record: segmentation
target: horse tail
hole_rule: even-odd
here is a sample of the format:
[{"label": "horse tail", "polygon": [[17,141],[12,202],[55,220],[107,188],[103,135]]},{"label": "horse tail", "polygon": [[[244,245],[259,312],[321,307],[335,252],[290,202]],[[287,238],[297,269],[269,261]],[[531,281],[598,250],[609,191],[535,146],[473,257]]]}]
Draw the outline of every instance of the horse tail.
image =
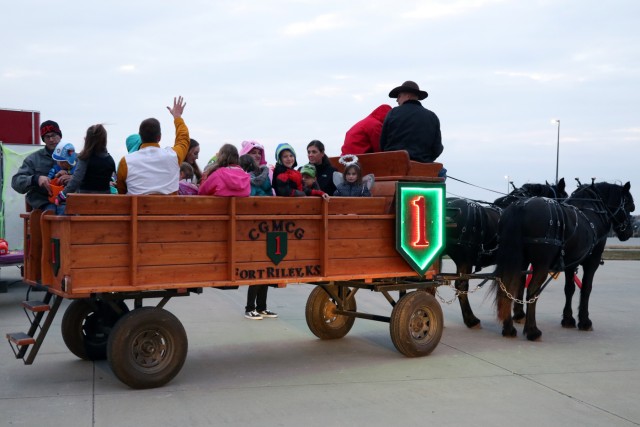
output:
[{"label": "horse tail", "polygon": [[[522,204],[514,204],[507,208],[502,214],[499,224],[499,240],[496,261],[496,269],[494,274],[497,279],[493,283],[495,295],[498,319],[503,320],[508,319],[511,315],[511,301],[506,296],[505,291],[515,296],[519,288],[524,258],[523,251],[523,221]],[[500,281],[504,287],[504,290],[500,285]]]}]

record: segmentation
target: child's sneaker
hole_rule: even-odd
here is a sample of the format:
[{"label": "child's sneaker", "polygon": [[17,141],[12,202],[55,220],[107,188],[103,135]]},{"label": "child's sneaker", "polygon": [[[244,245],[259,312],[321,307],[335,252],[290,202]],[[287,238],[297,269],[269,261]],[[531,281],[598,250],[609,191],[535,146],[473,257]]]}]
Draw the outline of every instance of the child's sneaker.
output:
[{"label": "child's sneaker", "polygon": [[274,312],[267,310],[261,310],[256,313],[262,317],[273,318],[277,318],[278,316],[278,314]]},{"label": "child's sneaker", "polygon": [[245,318],[253,320],[262,320],[263,318],[264,317],[255,310],[251,311],[245,312]]}]

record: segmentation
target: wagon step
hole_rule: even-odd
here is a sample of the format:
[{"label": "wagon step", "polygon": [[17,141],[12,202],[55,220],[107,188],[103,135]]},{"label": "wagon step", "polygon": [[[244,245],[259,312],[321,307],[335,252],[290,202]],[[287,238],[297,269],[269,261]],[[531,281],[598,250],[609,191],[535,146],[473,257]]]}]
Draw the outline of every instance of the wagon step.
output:
[{"label": "wagon step", "polygon": [[48,292],[43,301],[23,301],[22,306],[29,321],[30,327],[27,333],[21,332],[7,334],[6,337],[16,357],[22,359],[25,364],[32,364],[41,346],[63,299]]},{"label": "wagon step", "polygon": [[9,341],[17,346],[26,346],[30,345],[35,344],[36,340],[32,337],[23,332],[17,332],[15,333],[9,333],[5,336]]},{"label": "wagon step", "polygon": [[51,307],[50,306],[49,304],[42,301],[35,301],[29,300],[27,301],[23,301],[22,304],[23,308],[30,311],[35,312],[44,312],[49,311]]}]

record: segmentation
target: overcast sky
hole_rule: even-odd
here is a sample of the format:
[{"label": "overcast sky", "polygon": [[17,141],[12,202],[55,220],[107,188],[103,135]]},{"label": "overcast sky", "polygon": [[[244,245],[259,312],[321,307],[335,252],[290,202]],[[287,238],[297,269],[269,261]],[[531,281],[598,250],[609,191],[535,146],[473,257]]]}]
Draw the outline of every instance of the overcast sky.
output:
[{"label": "overcast sky", "polygon": [[[2,42],[0,46],[0,107],[41,111],[41,120],[58,120],[65,140],[74,143],[80,152],[87,126],[105,122],[109,135],[109,150],[117,162],[125,152],[124,141],[129,134],[136,133],[141,120],[154,116],[162,121],[164,146],[173,144],[173,123],[166,109],[175,95],[183,95],[188,103],[183,118],[202,148],[199,163],[202,167],[224,142],[239,145],[243,139],[254,139],[264,143],[271,163],[277,143],[288,142],[295,146],[300,164],[306,162],[306,144],[313,139],[324,141],[329,155],[339,155],[346,130],[382,103],[397,106],[387,93],[406,80],[414,80],[430,95],[422,104],[439,115],[445,149],[440,158],[451,176],[496,191],[507,191],[507,176],[516,183],[555,181],[557,128],[550,119],[560,119],[559,176],[568,179],[570,192],[575,188],[574,178],[632,182],[632,192],[640,186],[638,167],[640,147],[640,29],[640,0],[552,0],[489,0],[413,1],[351,0],[159,1],[57,2],[24,0],[5,2],[2,8]],[[499,195],[448,179],[448,193],[491,201]]]}]

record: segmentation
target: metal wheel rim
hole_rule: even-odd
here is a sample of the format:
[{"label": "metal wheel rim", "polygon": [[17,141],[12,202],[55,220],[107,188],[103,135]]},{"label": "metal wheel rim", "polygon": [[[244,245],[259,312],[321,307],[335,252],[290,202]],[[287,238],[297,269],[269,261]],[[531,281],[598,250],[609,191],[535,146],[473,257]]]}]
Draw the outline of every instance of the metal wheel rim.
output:
[{"label": "metal wheel rim", "polygon": [[171,359],[171,340],[159,330],[150,329],[139,332],[132,341],[131,350],[131,356],[136,365],[143,370],[160,371]]},{"label": "metal wheel rim", "polygon": [[334,312],[337,308],[337,306],[333,300],[328,299],[324,305],[323,310],[323,317],[324,323],[328,326],[338,328],[344,325],[346,321],[346,316],[340,316]]},{"label": "metal wheel rim", "polygon": [[417,309],[411,316],[408,323],[409,331],[412,338],[418,341],[425,341],[431,338],[433,329],[431,324],[432,320],[429,311],[424,309]]},{"label": "metal wheel rim", "polygon": [[86,341],[93,343],[105,343],[108,338],[108,331],[112,328],[106,328],[104,324],[96,313],[92,311],[85,319],[82,325],[82,332],[84,336]]}]

